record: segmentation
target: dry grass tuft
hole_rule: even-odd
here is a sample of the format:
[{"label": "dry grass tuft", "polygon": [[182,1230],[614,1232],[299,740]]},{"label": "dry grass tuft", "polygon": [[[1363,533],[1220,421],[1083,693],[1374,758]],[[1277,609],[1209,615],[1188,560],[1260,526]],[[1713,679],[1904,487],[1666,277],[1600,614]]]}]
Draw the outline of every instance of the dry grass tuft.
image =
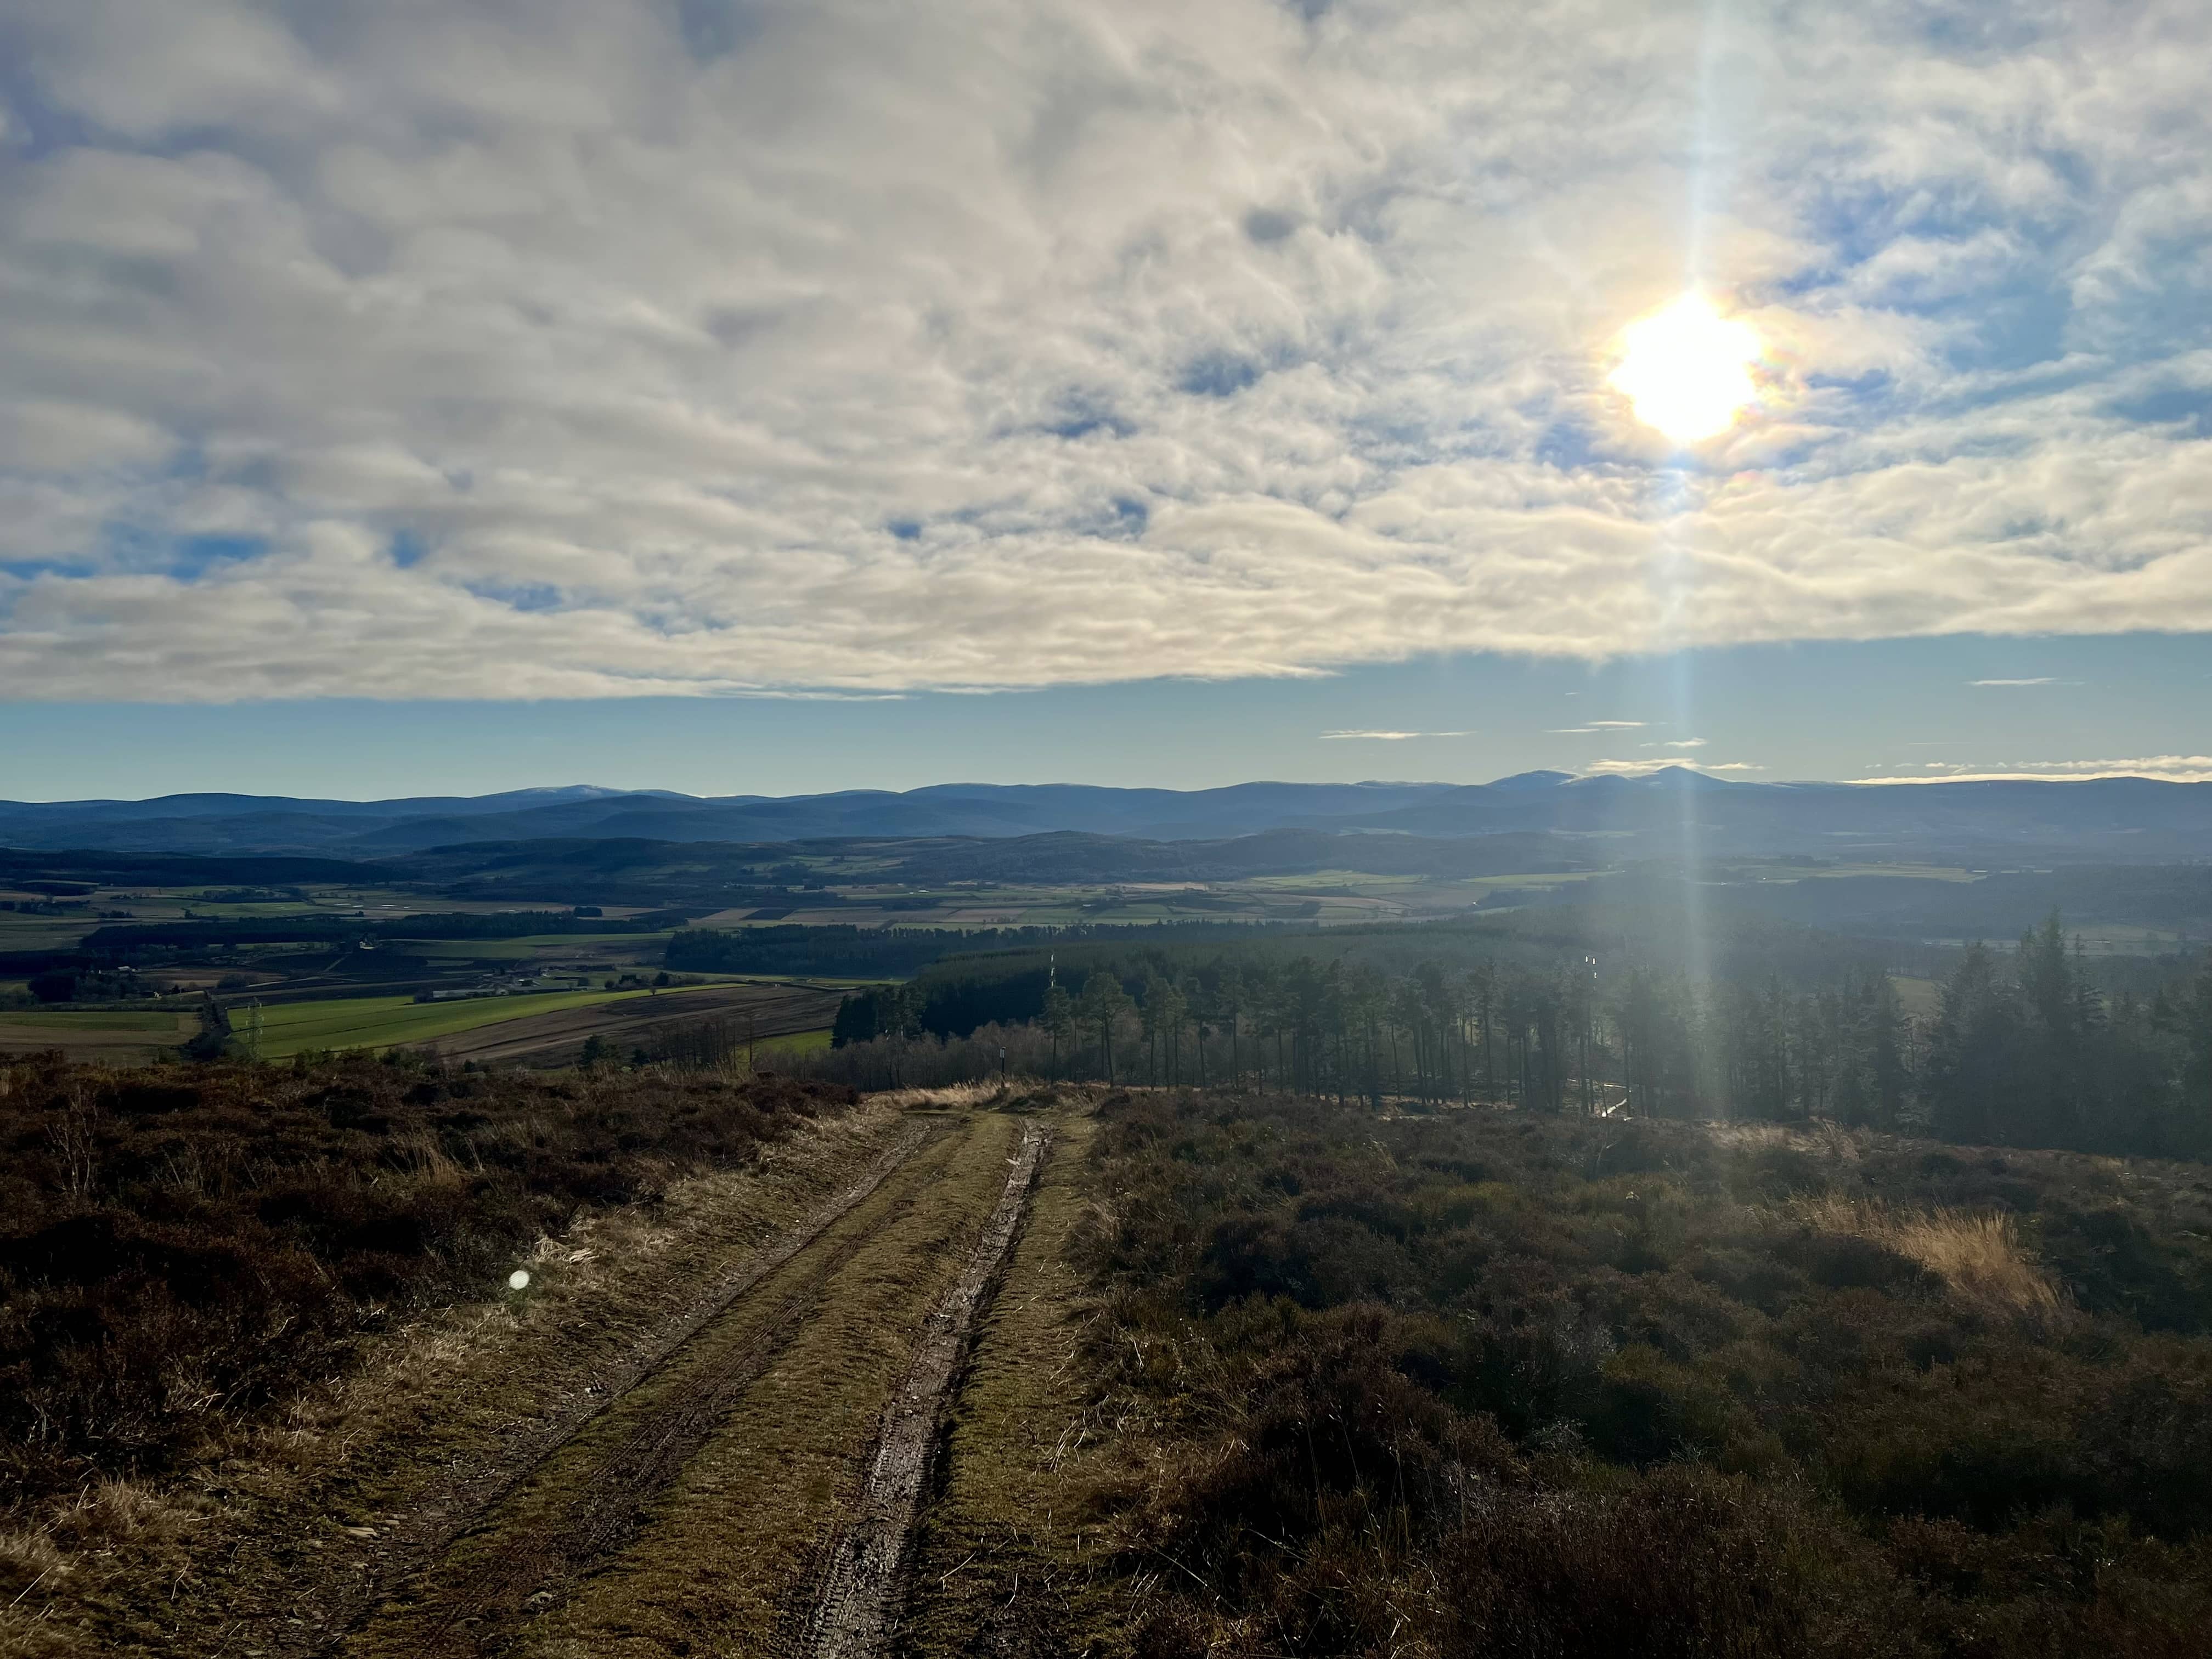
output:
[{"label": "dry grass tuft", "polygon": [[1814,1138],[1808,1132],[1784,1125],[1756,1121],[1715,1122],[1705,1127],[1711,1139],[1717,1145],[1735,1151],[1749,1152],[1778,1149],[1815,1150]]},{"label": "dry grass tuft", "polygon": [[1942,1279],[1956,1297],[1988,1313],[2039,1321],[2057,1320],[2069,1310],[2068,1302],[2052,1277],[2033,1262],[2021,1241],[2012,1217],[2000,1213],[1943,1209],[1904,1209],[1874,1201],[1829,1196],[1806,1201],[1800,1213],[1818,1231],[1863,1238],[1915,1262]]},{"label": "dry grass tuft", "polygon": [[989,1080],[940,1086],[902,1088],[872,1095],[870,1098],[902,1110],[945,1109],[988,1104],[1001,1097],[1006,1091],[996,1079]]},{"label": "dry grass tuft", "polygon": [[173,1592],[192,1577],[191,1544],[218,1509],[214,1503],[189,1491],[162,1492],[135,1480],[100,1480],[89,1483],[28,1523],[0,1528],[0,1659],[70,1659],[90,1650],[80,1620],[52,1618],[57,1607],[70,1606],[72,1579],[83,1576],[101,1580],[115,1559],[165,1560],[159,1589],[149,1586],[149,1601]]}]

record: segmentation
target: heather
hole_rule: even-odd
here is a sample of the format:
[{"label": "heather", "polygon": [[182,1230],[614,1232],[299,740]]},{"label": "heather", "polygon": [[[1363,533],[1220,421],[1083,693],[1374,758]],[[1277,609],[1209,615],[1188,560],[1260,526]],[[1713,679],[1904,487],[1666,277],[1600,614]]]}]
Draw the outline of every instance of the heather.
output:
[{"label": "heather", "polygon": [[439,1070],[400,1058],[293,1066],[176,1066],[119,1072],[40,1061],[0,1070],[0,1489],[18,1506],[105,1478],[159,1479],[206,1454],[228,1434],[353,1364],[370,1340],[416,1309],[499,1296],[519,1251],[594,1209],[649,1202],[684,1174],[742,1164],[808,1119],[849,1103],[850,1091],[823,1085],[650,1071],[501,1075]]},{"label": "heather", "polygon": [[1152,1443],[1124,1494],[1125,1566],[1145,1591],[1133,1641],[1148,1653],[2024,1654],[2197,1652],[2212,1603],[2212,1183],[2194,1166],[1941,1146],[1863,1131],[1569,1119],[1480,1109],[1414,1114],[1221,1093],[1126,1095],[1109,1106],[1096,1152],[1102,1206],[1083,1250],[1104,1305],[1093,1352],[1107,1377],[1099,1413]]}]

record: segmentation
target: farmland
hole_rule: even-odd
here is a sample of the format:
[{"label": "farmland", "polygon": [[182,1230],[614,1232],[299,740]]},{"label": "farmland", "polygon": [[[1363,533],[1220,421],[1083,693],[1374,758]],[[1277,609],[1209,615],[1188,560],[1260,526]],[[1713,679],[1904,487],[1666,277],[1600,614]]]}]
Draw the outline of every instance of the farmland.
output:
[{"label": "farmland", "polygon": [[590,1006],[647,994],[643,992],[575,991],[423,1004],[410,997],[366,998],[275,1005],[262,1011],[261,1059],[283,1060],[305,1050],[326,1051],[421,1044],[533,1015]]},{"label": "farmland", "polygon": [[[1462,964],[1508,948],[1507,933],[1586,940],[1578,951],[1622,966],[1665,957],[1667,926],[1694,890],[1723,939],[1872,917],[1865,949],[1845,930],[1815,954],[1887,973],[1916,1018],[1936,1013],[1936,985],[1986,924],[2011,925],[2056,892],[2080,895],[2111,920],[2066,918],[2088,956],[2117,963],[2111,987],[2154,991],[2205,902],[2202,877],[2188,871],[1992,873],[1935,861],[1737,858],[1702,869],[1607,864],[1605,837],[1503,837],[1509,846],[1299,832],[1216,843],[1137,842],[1097,836],[745,848],[650,843],[441,849],[376,866],[231,859],[219,880],[185,880],[202,862],[174,860],[157,872],[81,854],[41,875],[31,854],[0,853],[0,866],[19,871],[0,900],[0,1053],[57,1046],[81,1058],[143,1062],[222,1027],[275,1060],[325,1048],[435,1046],[450,1056],[495,1065],[566,1065],[595,1037],[627,1058],[674,1054],[717,1019],[744,1018],[747,1043],[826,1027],[835,998],[749,1003],[694,993],[748,982],[819,993],[920,978],[1005,979],[964,959],[1018,951],[1024,983],[987,1017],[1036,1018],[1052,962],[1128,956],[1110,940],[1192,956],[1294,938],[1315,957],[1408,971],[1425,957]],[[921,1028],[935,1036],[964,1036],[983,1004],[927,988]],[[628,1000],[659,989],[649,1014],[628,1012]],[[93,1024],[93,1014],[129,1016],[128,1026]],[[477,994],[418,1004],[422,992]]]},{"label": "farmland", "polygon": [[[714,1018],[744,1020],[755,1040],[824,1032],[837,1004],[836,994],[799,987],[744,984],[681,990],[571,991],[422,1003],[411,998],[374,997],[272,1005],[261,1011],[260,1059],[282,1061],[303,1053],[429,1046],[456,1060],[540,1063],[550,1054],[565,1058],[593,1035],[621,1043],[621,1052],[664,1039],[677,1028]],[[247,1042],[242,1020],[232,1047],[243,1052]]]},{"label": "farmland", "polygon": [[574,1063],[595,1038],[602,1049],[616,1057],[677,1057],[691,1063],[735,1056],[770,1039],[817,1039],[835,1017],[841,994],[807,985],[752,982],[603,998],[493,1022],[436,1039],[434,1047],[445,1059],[487,1065],[544,1066]]},{"label": "farmland", "polygon": [[0,1055],[59,1049],[73,1059],[121,1064],[142,1064],[189,1039],[198,1029],[198,1019],[187,1010],[94,1012],[40,1010],[0,1012]]}]

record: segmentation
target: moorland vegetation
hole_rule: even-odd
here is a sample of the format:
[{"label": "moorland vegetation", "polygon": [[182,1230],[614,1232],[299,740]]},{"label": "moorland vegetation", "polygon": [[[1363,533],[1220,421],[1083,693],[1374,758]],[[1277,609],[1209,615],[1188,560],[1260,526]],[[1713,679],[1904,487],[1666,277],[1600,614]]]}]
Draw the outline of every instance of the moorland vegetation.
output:
[{"label": "moorland vegetation", "polygon": [[658,1069],[489,1074],[447,1070],[403,1054],[276,1066],[225,1063],[116,1070],[43,1060],[0,1067],[0,1532],[16,1537],[48,1504],[112,1480],[159,1480],[220,1454],[226,1438],[276,1410],[301,1389],[343,1371],[366,1344],[423,1307],[494,1295],[520,1249],[593,1210],[649,1201],[688,1172],[740,1165],[811,1118],[847,1109],[855,1097],[834,1085]]},{"label": "moorland vegetation", "polygon": [[2198,1167],[1939,1146],[1868,1131],[1596,1121],[1522,1112],[1367,1109],[1309,1097],[1150,1091],[1110,1100],[1094,1149],[1095,1221],[1079,1248],[1100,1301],[1088,1351],[1099,1382],[1088,1426],[1124,1442],[1131,1473],[1101,1505],[1119,1529],[1114,1572],[1134,1651],[1148,1656],[1418,1654],[2002,1656],[2200,1654],[2212,1603],[2212,1183]]}]

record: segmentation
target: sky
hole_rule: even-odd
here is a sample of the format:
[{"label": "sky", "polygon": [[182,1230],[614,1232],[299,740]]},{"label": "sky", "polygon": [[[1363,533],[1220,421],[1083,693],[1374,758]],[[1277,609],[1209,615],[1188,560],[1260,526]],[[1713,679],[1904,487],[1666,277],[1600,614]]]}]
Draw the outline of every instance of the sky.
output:
[{"label": "sky", "polygon": [[[362,799],[582,783],[700,794],[783,794],[970,781],[1201,788],[1247,780],[1486,781],[1525,770],[1639,771],[1686,762],[1737,781],[2118,774],[2212,779],[2201,712],[2212,699],[2212,657],[2185,636],[2138,635],[2037,641],[1954,640],[1759,646],[1601,663],[1470,654],[1351,668],[1299,680],[1146,681],[1000,695],[918,692],[876,702],[687,697],[555,703],[332,702],[141,708],[122,724],[111,706],[70,704],[0,705],[0,750],[9,754],[14,799],[68,799],[113,795],[118,777],[134,797],[209,788]],[[2141,746],[2106,748],[2116,732]]]},{"label": "sky", "polygon": [[[0,0],[0,799],[229,788],[353,796],[580,781],[725,793],[1042,779],[1194,786],[1252,777],[1479,779],[1533,766],[1630,770],[1680,759],[1743,779],[2212,771],[2212,7],[2187,3],[1409,5],[1375,0],[945,0],[931,7],[763,0],[450,0],[337,8],[291,0]],[[1653,425],[1636,331],[1690,294],[1746,346],[1716,430]]]}]

